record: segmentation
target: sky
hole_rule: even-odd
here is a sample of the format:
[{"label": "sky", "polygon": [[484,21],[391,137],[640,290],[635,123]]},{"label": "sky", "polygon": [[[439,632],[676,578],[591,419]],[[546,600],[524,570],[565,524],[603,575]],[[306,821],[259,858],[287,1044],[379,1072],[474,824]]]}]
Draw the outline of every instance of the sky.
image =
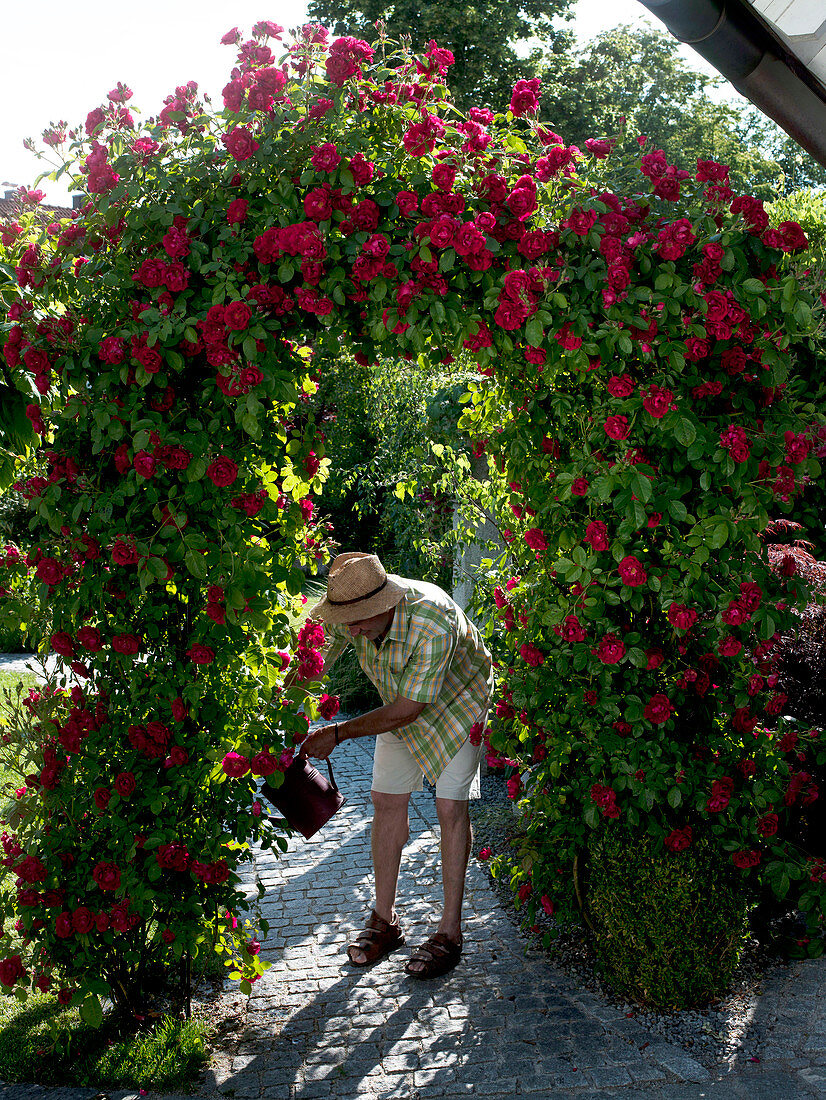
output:
[{"label": "sky", "polygon": [[[220,45],[221,36],[235,24],[245,33],[260,19],[273,20],[288,29],[306,21],[306,0],[181,0],[141,0],[140,4],[115,5],[111,0],[37,0],[4,1],[0,57],[0,192],[20,184],[32,185],[42,170],[51,170],[22,147],[26,136],[37,140],[51,121],[65,120],[72,126],[83,122],[88,112],[105,101],[106,93],[121,80],[135,92],[129,108],[139,108],[146,115],[155,115],[174,86],[195,79],[202,90],[218,99],[234,61],[234,49]],[[577,0],[575,29],[583,41],[622,22],[664,29],[636,0]],[[50,205],[69,205],[67,192],[59,185],[46,180],[39,185]]]}]

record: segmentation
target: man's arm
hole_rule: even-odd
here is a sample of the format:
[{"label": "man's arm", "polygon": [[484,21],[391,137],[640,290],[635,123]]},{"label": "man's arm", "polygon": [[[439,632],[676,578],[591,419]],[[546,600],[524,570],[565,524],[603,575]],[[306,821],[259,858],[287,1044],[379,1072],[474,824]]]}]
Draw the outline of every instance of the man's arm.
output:
[{"label": "man's arm", "polygon": [[[399,696],[393,702],[354,718],[337,724],[339,741],[368,736],[374,736],[401,728],[413,722],[422,712],[426,704]],[[335,734],[336,724],[328,724],[312,732],[301,745],[300,754],[318,759],[325,759],[336,746]]]}]

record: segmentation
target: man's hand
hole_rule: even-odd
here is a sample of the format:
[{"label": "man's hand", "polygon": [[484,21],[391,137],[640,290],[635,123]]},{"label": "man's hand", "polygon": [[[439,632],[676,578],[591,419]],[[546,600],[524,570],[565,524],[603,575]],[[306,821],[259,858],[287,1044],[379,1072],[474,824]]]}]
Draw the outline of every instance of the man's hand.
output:
[{"label": "man's hand", "polygon": [[299,755],[303,757],[310,757],[321,760],[326,759],[335,747],[336,743],[335,736],[335,724],[320,727],[309,734],[300,746]]}]

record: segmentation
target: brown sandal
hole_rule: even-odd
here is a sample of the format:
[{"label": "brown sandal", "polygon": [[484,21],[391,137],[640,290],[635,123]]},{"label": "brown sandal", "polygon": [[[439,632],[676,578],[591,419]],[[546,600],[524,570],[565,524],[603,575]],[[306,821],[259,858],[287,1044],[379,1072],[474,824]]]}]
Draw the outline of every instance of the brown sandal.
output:
[{"label": "brown sandal", "polygon": [[[417,979],[425,979],[439,977],[451,971],[457,964],[461,957],[463,945],[448,938],[445,934],[436,932],[420,947],[415,950],[405,967],[405,972],[410,976]],[[424,963],[423,968],[419,970],[411,970],[411,963]]]},{"label": "brown sandal", "polygon": [[[350,963],[356,967],[366,967],[378,961],[405,943],[405,939],[399,924],[392,925],[372,910],[366,925],[354,942],[348,945],[347,952]],[[362,952],[365,957],[363,961],[355,961],[352,951]]]}]

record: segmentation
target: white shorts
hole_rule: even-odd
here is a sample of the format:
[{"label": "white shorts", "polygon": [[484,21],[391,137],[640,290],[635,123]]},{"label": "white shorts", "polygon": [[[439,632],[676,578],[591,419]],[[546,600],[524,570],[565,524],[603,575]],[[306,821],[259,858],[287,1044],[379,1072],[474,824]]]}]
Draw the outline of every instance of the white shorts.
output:
[{"label": "white shorts", "polygon": [[[409,794],[423,789],[423,772],[420,765],[404,741],[391,732],[377,735],[373,766],[372,789],[378,793],[397,794]],[[468,737],[438,777],[435,786],[435,797],[458,801],[480,798],[480,761],[484,748],[483,744],[473,747]]]}]

